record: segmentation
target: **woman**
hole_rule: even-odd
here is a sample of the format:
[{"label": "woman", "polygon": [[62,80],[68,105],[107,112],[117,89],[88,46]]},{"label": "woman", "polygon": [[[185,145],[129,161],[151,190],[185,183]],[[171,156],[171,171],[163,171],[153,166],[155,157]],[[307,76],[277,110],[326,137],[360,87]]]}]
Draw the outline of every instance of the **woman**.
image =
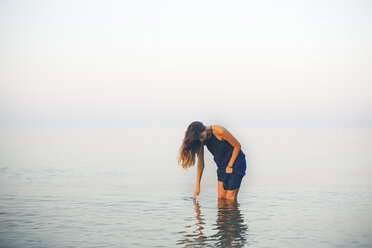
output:
[{"label": "woman", "polygon": [[206,145],[208,149],[212,154],[217,165],[218,189],[218,198],[223,198],[236,201],[242,178],[245,176],[246,164],[245,155],[241,149],[241,145],[227,129],[219,125],[204,126],[202,122],[194,121],[188,127],[182,144],[179,153],[178,163],[179,162],[185,170],[195,164],[195,155],[197,154],[198,159],[197,178],[197,183],[193,198],[200,194],[200,184],[201,178],[204,168],[204,145]]}]

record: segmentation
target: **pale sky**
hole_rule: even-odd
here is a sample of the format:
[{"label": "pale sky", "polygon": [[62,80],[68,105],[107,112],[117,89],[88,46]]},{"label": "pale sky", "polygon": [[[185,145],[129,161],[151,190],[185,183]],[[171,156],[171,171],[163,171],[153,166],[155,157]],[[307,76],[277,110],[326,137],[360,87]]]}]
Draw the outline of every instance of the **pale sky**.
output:
[{"label": "pale sky", "polygon": [[372,6],[370,1],[215,1],[0,1],[0,126],[38,125],[184,125],[197,119],[208,124],[216,123],[252,126],[303,126],[354,127],[363,126],[372,127],[372,50]]}]

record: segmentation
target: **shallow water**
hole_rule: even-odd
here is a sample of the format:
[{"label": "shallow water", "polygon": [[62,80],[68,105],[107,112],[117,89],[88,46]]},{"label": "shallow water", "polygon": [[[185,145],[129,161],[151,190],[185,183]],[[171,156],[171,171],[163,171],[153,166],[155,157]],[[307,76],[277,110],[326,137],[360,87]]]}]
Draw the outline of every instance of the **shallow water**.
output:
[{"label": "shallow water", "polygon": [[239,247],[249,246],[254,247],[370,247],[372,242],[371,231],[372,194],[368,192],[357,192],[281,191],[265,190],[248,192],[240,195],[237,204],[217,199],[215,192],[206,192],[194,201],[187,192],[159,194],[128,194],[120,192],[101,192],[84,194],[84,191],[95,191],[94,187],[82,189],[70,189],[70,193],[56,196],[51,188],[48,194],[35,192],[27,194],[1,194],[1,242],[3,247],[162,247]]},{"label": "shallow water", "polygon": [[[319,145],[309,150],[303,149],[307,143],[296,142],[297,150],[292,148],[294,138],[288,140],[287,149],[280,147],[281,152],[272,150],[274,155],[269,159],[263,157],[272,149],[258,149],[268,131],[258,134],[245,133],[255,148],[246,149],[250,154],[250,169],[244,177],[237,204],[217,199],[215,171],[210,157],[206,157],[207,165],[203,176],[200,195],[196,200],[192,199],[196,176],[195,167],[187,172],[174,165],[175,157],[168,154],[175,150],[172,146],[179,138],[162,141],[167,150],[155,150],[151,157],[141,156],[136,148],[141,147],[141,151],[150,151],[151,144],[139,145],[142,135],[135,141],[124,132],[110,129],[79,130],[13,129],[2,129],[0,179],[0,237],[1,247],[301,247],[372,247],[372,191],[369,183],[371,154],[366,146],[366,133],[359,130],[344,132],[344,137],[338,132],[325,136],[320,131],[318,139],[312,138],[311,142]],[[306,167],[308,163],[315,164],[315,159],[305,162],[304,157],[311,157],[327,159],[330,165],[321,171],[316,172]],[[281,173],[273,171],[270,160],[283,166]],[[307,174],[303,174],[291,165],[304,160],[300,165]],[[353,140],[353,144],[346,144],[347,150],[338,143],[343,140]],[[291,147],[292,159],[284,158]],[[314,136],[308,129],[302,136]],[[275,173],[282,176],[277,179],[271,176]],[[335,171],[335,162],[340,168]],[[327,151],[328,157],[320,151]]]}]

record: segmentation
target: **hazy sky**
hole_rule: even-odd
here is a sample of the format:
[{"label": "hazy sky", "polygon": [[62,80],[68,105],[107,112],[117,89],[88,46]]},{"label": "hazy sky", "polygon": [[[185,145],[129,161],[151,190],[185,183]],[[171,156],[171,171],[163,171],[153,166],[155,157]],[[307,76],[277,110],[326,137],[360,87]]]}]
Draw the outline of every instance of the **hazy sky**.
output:
[{"label": "hazy sky", "polygon": [[372,6],[370,1],[265,1],[45,1],[0,1],[0,125],[184,125],[193,120],[200,120],[208,124],[218,123],[239,125],[300,126],[372,126],[372,50]]}]

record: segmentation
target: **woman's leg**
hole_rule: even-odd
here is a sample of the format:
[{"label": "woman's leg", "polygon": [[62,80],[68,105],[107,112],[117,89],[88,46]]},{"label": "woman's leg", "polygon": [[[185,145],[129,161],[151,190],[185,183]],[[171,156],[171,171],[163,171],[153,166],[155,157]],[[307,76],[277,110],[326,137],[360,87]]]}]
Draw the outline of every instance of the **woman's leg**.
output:
[{"label": "woman's leg", "polygon": [[240,188],[239,188],[232,190],[225,190],[223,186],[223,182],[222,181],[218,181],[218,198],[224,198],[230,200],[236,200],[237,198],[238,193]]},{"label": "woman's leg", "polygon": [[223,186],[223,181],[218,181],[218,198],[224,198],[230,200],[236,201],[237,200],[237,196],[240,188],[241,181],[243,177],[244,176],[233,174],[231,174],[227,176],[226,180],[227,180],[226,184],[230,185],[230,187],[237,187],[236,189],[232,190],[225,190]]},{"label": "woman's leg", "polygon": [[230,190],[226,190],[226,199],[235,201],[237,200],[237,196],[240,188],[236,188],[238,189]]},{"label": "woman's leg", "polygon": [[222,181],[218,181],[218,198],[226,198],[227,190],[225,190],[223,186],[223,182]]}]

